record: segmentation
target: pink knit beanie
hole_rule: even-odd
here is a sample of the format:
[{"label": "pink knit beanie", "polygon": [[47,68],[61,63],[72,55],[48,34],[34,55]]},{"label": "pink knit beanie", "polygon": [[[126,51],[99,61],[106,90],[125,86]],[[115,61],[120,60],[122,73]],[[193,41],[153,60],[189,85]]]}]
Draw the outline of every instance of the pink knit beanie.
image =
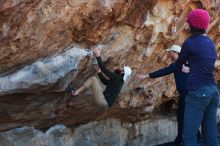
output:
[{"label": "pink knit beanie", "polygon": [[198,29],[207,29],[210,21],[210,16],[208,12],[208,11],[201,9],[196,9],[192,11],[191,11],[188,16],[187,18],[187,22],[194,27]]}]

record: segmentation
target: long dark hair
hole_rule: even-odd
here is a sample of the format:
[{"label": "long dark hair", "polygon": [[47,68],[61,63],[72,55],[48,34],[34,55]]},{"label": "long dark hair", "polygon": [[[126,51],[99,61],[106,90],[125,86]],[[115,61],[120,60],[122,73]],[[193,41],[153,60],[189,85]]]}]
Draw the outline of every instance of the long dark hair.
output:
[{"label": "long dark hair", "polygon": [[190,24],[189,23],[190,29],[190,33],[193,35],[201,34],[205,34],[206,32],[206,30],[204,29],[199,29],[194,27]]}]

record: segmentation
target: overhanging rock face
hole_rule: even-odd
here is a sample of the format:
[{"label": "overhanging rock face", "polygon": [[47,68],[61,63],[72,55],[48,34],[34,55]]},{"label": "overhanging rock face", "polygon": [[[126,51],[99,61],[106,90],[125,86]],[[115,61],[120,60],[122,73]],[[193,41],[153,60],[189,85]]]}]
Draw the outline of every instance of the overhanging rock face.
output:
[{"label": "overhanging rock face", "polygon": [[[18,127],[27,126],[31,126],[41,129],[46,129],[61,122],[68,126],[72,125],[76,126],[98,120],[102,120],[110,118],[117,118],[124,122],[132,123],[152,118],[152,115],[156,112],[166,112],[175,109],[175,104],[178,98],[175,87],[172,75],[161,78],[145,80],[144,82],[137,81],[134,77],[136,73],[147,73],[165,66],[169,64],[170,60],[165,56],[165,49],[172,44],[176,44],[181,45],[188,36],[187,25],[185,21],[187,15],[192,9],[204,7],[209,11],[212,17],[211,23],[207,32],[215,42],[218,54],[219,56],[220,40],[220,27],[219,2],[211,0],[190,1],[150,0],[69,0],[65,1],[59,0],[2,0],[0,3],[0,115],[0,132]],[[95,69],[96,63],[90,48],[101,44],[102,50],[102,57],[108,68],[113,69],[115,66],[120,67],[127,65],[131,66],[133,70],[133,75],[128,82],[124,84],[123,90],[118,100],[110,109],[103,111],[97,108],[91,100],[92,96],[90,91],[85,92],[77,98],[69,109],[65,109],[62,115],[56,115],[55,112],[58,108],[65,106],[65,95],[64,90],[72,80],[77,88],[89,77],[95,74]],[[218,83],[220,79],[218,62],[216,65],[216,79]]]},{"label": "overhanging rock face", "polygon": [[[71,72],[75,72],[80,61],[84,56],[88,55],[88,52],[82,49],[76,48],[74,47],[61,54],[59,54],[50,58],[43,59],[36,62],[31,65],[27,66],[20,70],[12,74],[6,76],[0,77],[0,83],[1,81],[0,90],[0,95],[3,95],[11,93],[23,92],[28,90],[29,89],[34,86],[35,90],[37,87],[38,93],[41,85],[42,86],[43,86],[55,84],[59,79],[64,79],[64,78],[67,74]],[[55,90],[58,91],[63,91],[61,90]],[[66,86],[62,88],[65,89]]]}]

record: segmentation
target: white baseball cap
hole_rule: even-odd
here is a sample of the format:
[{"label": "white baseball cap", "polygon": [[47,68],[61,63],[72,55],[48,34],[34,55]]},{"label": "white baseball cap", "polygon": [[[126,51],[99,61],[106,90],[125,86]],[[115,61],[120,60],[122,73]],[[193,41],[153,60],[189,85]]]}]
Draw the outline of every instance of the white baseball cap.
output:
[{"label": "white baseball cap", "polygon": [[177,45],[173,45],[167,49],[165,50],[168,51],[173,51],[179,53],[180,53],[181,49],[181,47]]},{"label": "white baseball cap", "polygon": [[124,75],[123,80],[125,81],[131,76],[132,72],[131,68],[128,66],[124,66]]}]

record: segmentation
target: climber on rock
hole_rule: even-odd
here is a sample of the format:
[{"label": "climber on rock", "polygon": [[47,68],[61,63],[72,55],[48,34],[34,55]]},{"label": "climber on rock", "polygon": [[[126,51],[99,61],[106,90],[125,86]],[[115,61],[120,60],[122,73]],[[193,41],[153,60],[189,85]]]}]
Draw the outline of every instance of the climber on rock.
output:
[{"label": "climber on rock", "polygon": [[[182,145],[183,141],[182,135],[183,131],[183,125],[184,113],[185,97],[187,93],[186,84],[186,82],[188,74],[190,71],[189,67],[187,67],[186,63],[185,65],[183,64],[182,68],[176,68],[175,61],[178,59],[180,51],[181,51],[181,47],[177,45],[173,45],[167,49],[166,50],[168,56],[171,60],[174,63],[172,63],[167,67],[160,69],[151,73],[145,74],[137,74],[136,78],[137,77],[140,80],[144,80],[148,78],[155,78],[164,76],[173,73],[174,75],[176,86],[177,89],[180,95],[179,97],[177,113],[176,112],[177,118],[178,130],[178,134],[174,142],[171,142],[160,145],[158,146],[178,146]],[[198,139],[202,138],[201,137],[200,133],[198,131]]]},{"label": "climber on rock", "polygon": [[[93,52],[96,57],[98,64],[99,68],[97,71],[98,77],[94,76],[93,76],[84,82],[83,85],[76,90],[72,91],[72,95],[74,96],[78,96],[83,90],[90,88],[92,89],[94,95],[93,98],[95,102],[97,105],[98,106],[102,108],[106,108],[112,106],[112,105],[118,97],[123,85],[124,81],[126,81],[131,75],[132,71],[130,67],[126,66],[125,65],[124,69],[117,69],[113,72],[106,68],[103,62],[102,63],[101,54],[100,56],[101,51],[100,48],[95,48],[94,47]],[[106,86],[104,93],[101,85],[101,82]]]}]

